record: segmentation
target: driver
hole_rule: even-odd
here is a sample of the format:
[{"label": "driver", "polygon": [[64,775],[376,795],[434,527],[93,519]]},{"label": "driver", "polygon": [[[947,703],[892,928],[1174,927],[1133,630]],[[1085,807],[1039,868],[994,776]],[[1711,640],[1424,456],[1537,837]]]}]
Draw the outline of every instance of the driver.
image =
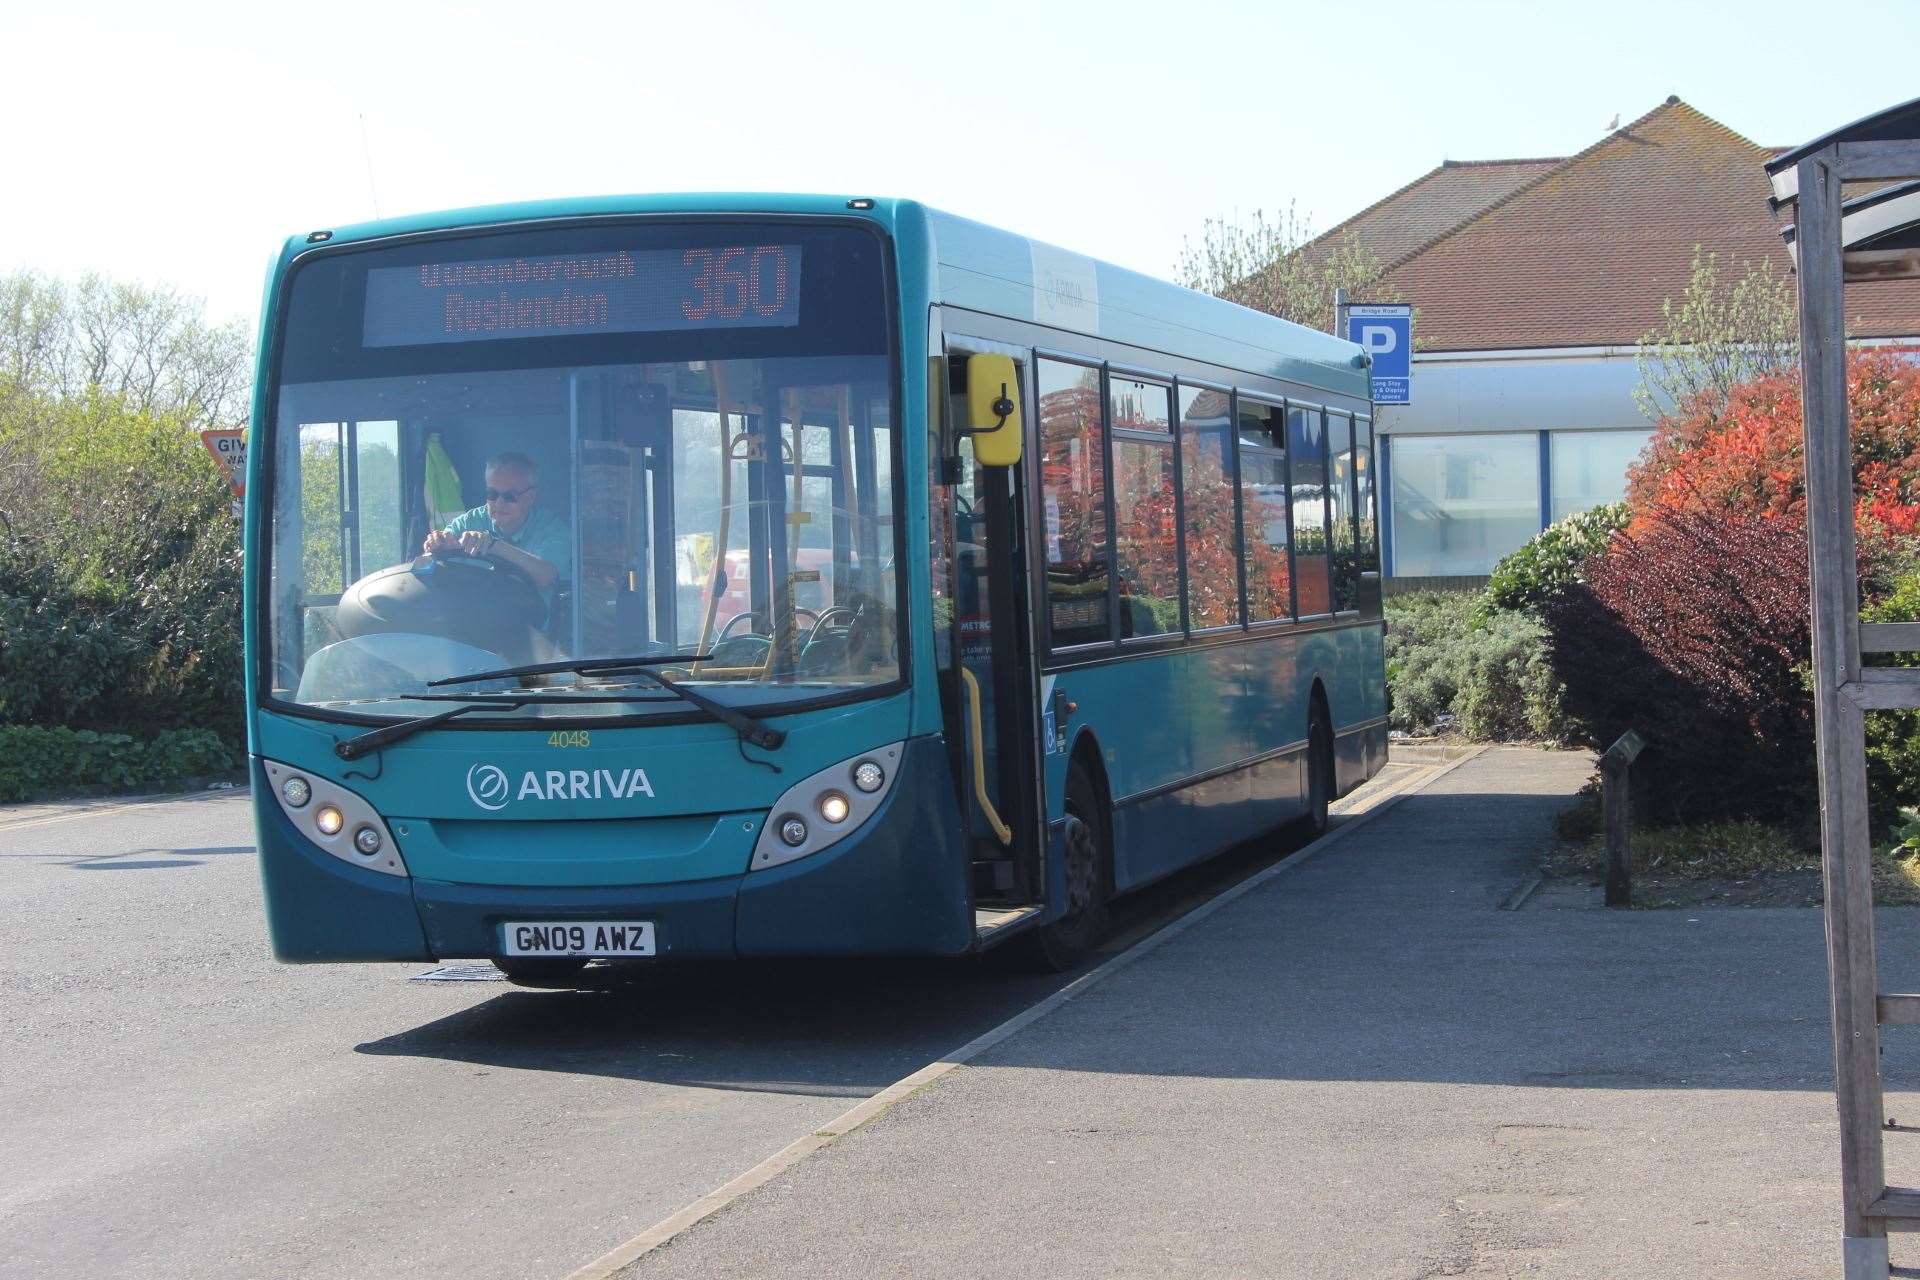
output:
[{"label": "driver", "polygon": [[459,551],[473,556],[493,558],[519,569],[529,576],[545,597],[550,595],[555,583],[568,576],[571,555],[570,532],[564,522],[537,506],[538,473],[536,464],[526,454],[512,450],[489,458],[485,468],[485,503],[452,519],[444,529],[433,531],[425,539],[423,550],[427,555]]}]

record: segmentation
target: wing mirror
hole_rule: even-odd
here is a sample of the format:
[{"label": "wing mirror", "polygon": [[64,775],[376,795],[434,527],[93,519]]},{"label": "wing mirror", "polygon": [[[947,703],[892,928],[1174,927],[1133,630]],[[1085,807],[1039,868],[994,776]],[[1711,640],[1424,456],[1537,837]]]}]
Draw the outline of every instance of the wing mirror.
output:
[{"label": "wing mirror", "polygon": [[1017,464],[1022,457],[1023,431],[1018,373],[1012,357],[1004,354],[980,353],[967,357],[967,375],[969,418],[966,433],[973,439],[975,460],[982,466],[1007,467]]}]

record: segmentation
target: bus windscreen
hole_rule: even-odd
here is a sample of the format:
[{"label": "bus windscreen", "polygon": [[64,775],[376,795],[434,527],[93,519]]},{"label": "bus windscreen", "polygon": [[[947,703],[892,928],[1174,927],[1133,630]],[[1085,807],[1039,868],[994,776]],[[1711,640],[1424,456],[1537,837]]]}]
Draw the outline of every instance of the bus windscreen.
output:
[{"label": "bus windscreen", "polygon": [[[262,453],[269,459],[264,687],[277,702],[376,715],[421,714],[434,679],[575,658],[700,656],[661,669],[724,703],[767,705],[872,695],[899,680],[894,373],[884,242],[865,228],[827,223],[676,220],[495,230],[317,252],[293,271]],[[604,678],[551,677],[524,712],[544,719],[683,713],[686,704],[628,680],[633,698],[611,697]],[[459,690],[482,698],[515,691],[487,686]]]}]

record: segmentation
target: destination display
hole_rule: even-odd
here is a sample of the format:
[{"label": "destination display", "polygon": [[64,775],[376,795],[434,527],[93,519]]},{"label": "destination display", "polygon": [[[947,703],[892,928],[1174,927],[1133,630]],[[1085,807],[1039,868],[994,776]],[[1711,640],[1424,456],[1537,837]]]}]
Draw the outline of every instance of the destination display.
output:
[{"label": "destination display", "polygon": [[801,246],[760,244],[450,261],[367,271],[363,345],[378,347],[574,335],[794,326],[799,323]]}]

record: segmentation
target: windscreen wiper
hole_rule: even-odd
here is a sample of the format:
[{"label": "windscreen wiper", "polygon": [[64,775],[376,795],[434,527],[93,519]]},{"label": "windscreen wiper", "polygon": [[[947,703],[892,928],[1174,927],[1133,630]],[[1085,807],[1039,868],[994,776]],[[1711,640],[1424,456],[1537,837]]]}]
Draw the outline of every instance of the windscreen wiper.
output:
[{"label": "windscreen wiper", "polygon": [[527,675],[560,673],[589,674],[622,673],[639,677],[679,697],[717,721],[733,729],[741,740],[768,750],[777,750],[787,738],[785,732],[767,725],[756,716],[714,700],[650,669],[653,665],[707,661],[712,655],[660,655],[656,656],[561,660],[443,678],[428,682],[430,687]]},{"label": "windscreen wiper", "polygon": [[585,675],[615,673],[642,669],[649,666],[710,661],[713,655],[689,654],[669,654],[663,655],[564,659],[454,676],[428,681],[428,688],[486,680],[548,674],[571,673]]},{"label": "windscreen wiper", "polygon": [[370,752],[473,711],[499,709],[518,709],[525,705],[525,700],[498,700],[489,698],[464,703],[441,713],[417,717],[364,733],[353,738],[337,741],[334,746],[335,755],[344,760],[354,760]]}]

